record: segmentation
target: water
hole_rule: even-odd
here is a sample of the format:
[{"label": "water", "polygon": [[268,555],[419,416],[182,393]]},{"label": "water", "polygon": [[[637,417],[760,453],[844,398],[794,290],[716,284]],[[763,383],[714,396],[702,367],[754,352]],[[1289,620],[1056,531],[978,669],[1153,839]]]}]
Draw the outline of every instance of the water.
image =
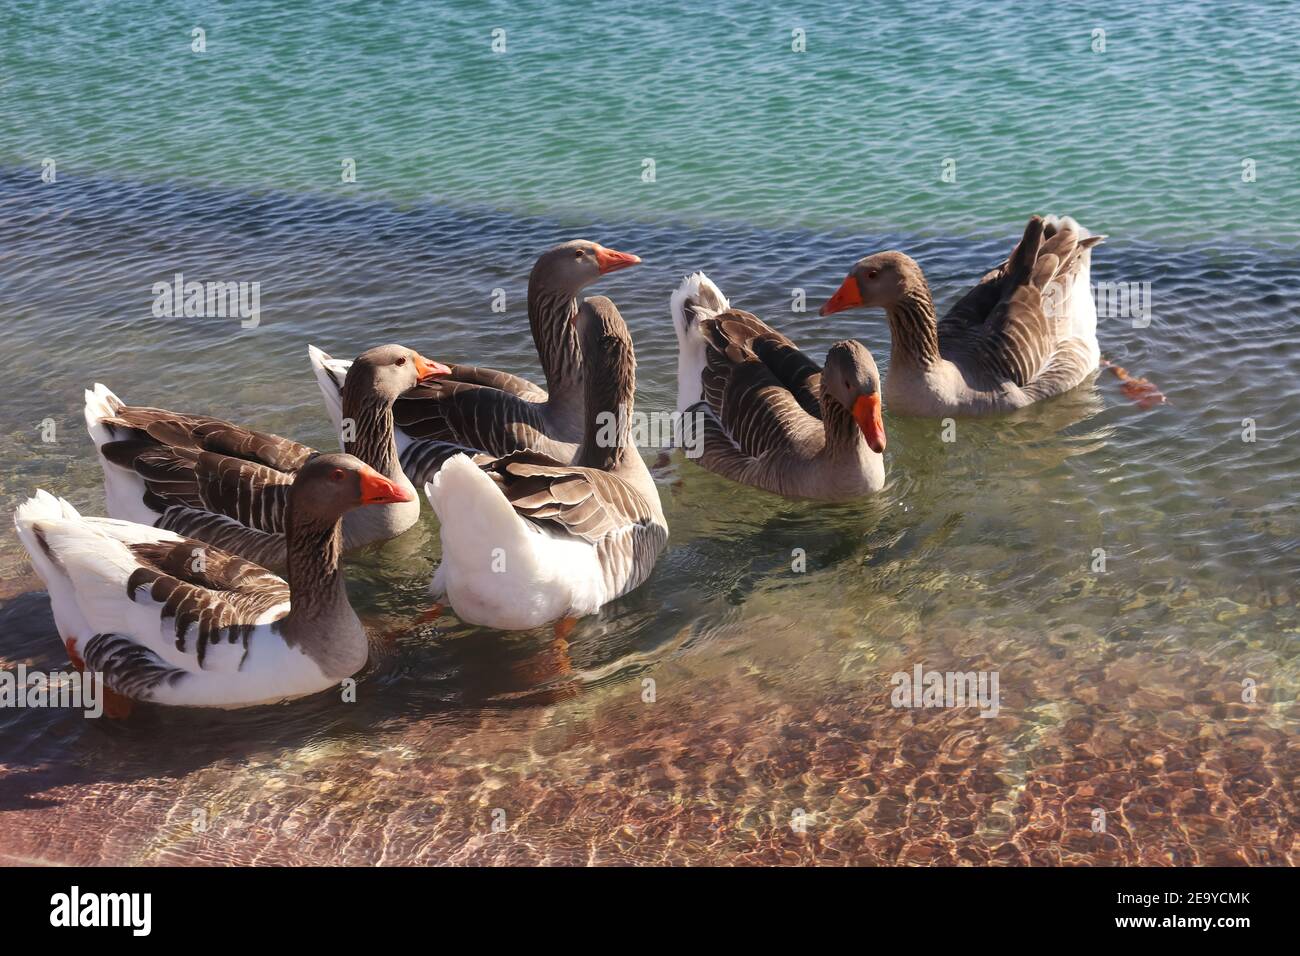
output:
[{"label": "water", "polygon": [[[859,337],[886,367],[890,344],[878,314],[792,312],[793,288],[819,303],[862,253],[897,246],[923,263],[942,308],[1011,246],[1029,211],[1068,211],[1111,238],[1094,255],[1095,280],[1152,283],[1152,324],[1103,318],[1102,354],[1159,385],[1169,404],[1140,409],[1107,373],[1063,399],[1004,420],[959,423],[956,443],[941,442],[938,423],[887,417],[889,486],[875,499],[836,507],[785,501],[729,483],[649,448],[671,530],[670,546],[647,585],[578,625],[565,650],[546,632],[510,634],[417,619],[438,550],[435,520],[348,564],[352,597],[375,635],[355,705],[327,696],[234,714],[142,708],[128,721],[89,721],[63,711],[0,711],[0,859],[63,862],[967,862],[1294,863],[1300,769],[1296,595],[1300,191],[1289,171],[1297,154],[1295,24],[1250,4],[1193,11],[1120,3],[1096,11],[950,7],[940,16],[815,5],[787,12],[676,8],[588,14],[543,1],[520,13],[503,7],[431,13],[414,4],[264,11],[240,3],[165,19],[143,5],[17,6],[0,41],[0,365],[4,511],[41,486],[101,514],[103,486],[80,420],[81,388],[102,380],[129,401],[218,414],[330,448],[333,442],[304,353],[309,341],[339,356],[398,340],[433,356],[536,374],[523,311],[527,268],[549,243],[584,235],[646,259],[594,288],[616,300],[635,336],[641,408],[671,408],[676,353],[666,299],[683,272],[702,267],[733,297],[821,356],[837,338]],[[46,600],[13,534],[0,537],[0,666],[63,667]],[[151,285],[173,275],[262,283],[262,321],[153,319]],[[891,673],[926,669],[999,672],[1001,714],[891,708]],[[190,53],[190,25],[207,29],[208,53]],[[807,29],[808,53],[789,52],[791,26]],[[340,159],[357,159],[358,182],[340,183]],[[492,28],[507,29],[507,54],[490,53]],[[942,159],[957,158],[957,183],[939,181]],[[56,159],[58,183],[40,183],[44,158]],[[1093,27],[1107,29],[1107,52],[1090,51]],[[1256,159],[1257,181],[1241,182],[1241,159]],[[493,288],[507,294],[505,315],[490,311]],[[656,159],[656,182],[641,182],[644,158]]]}]

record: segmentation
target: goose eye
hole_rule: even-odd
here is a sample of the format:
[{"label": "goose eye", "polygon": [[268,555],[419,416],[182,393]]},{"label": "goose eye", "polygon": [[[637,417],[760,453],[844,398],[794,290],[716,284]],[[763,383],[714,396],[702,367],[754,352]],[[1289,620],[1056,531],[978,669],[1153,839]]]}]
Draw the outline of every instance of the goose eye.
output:
[{"label": "goose eye", "polygon": [[335,481],[341,481],[344,477],[344,470],[336,468],[332,473],[331,479]]},{"label": "goose eye", "polygon": [[584,257],[585,251],[581,249],[577,249],[579,250],[575,250],[575,258],[579,259]]},{"label": "goose eye", "polygon": [[395,361],[395,365],[400,366],[405,365],[407,361],[405,357],[400,357]]},{"label": "goose eye", "polygon": [[877,278],[879,274],[879,270],[875,269],[872,269],[867,272],[867,278],[873,280]]}]

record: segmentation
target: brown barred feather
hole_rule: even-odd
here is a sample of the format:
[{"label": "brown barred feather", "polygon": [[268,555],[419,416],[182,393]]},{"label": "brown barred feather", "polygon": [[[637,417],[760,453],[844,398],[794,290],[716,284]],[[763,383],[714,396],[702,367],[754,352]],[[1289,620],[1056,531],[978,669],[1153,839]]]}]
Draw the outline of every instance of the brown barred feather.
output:
[{"label": "brown barred feather", "polygon": [[256,620],[277,605],[289,601],[288,583],[258,565],[190,538],[175,542],[151,542],[127,546],[140,564],[127,581],[127,596],[134,602],[142,590],[162,606],[162,619],[173,621],[177,650],[194,653],[198,664],[202,668],[208,646],[223,640],[232,643],[248,640]]},{"label": "brown barred feather", "polygon": [[285,535],[249,528],[233,518],[198,508],[172,504],[164,509],[154,526],[182,536],[195,539],[238,555],[266,568],[284,568],[288,560]]},{"label": "brown barred feather", "polygon": [[820,388],[821,366],[804,353],[786,336],[770,327],[755,315],[735,308],[712,317],[718,325],[712,333],[737,346],[742,346],[768,368],[779,383],[793,394],[802,408],[814,417],[820,415]]},{"label": "brown barred feather", "polygon": [[440,378],[407,391],[393,406],[394,422],[411,437],[464,446],[496,456],[527,447],[537,448],[560,458],[572,457],[573,444],[556,441],[547,436],[543,408],[540,404],[494,388]]},{"label": "brown barred feather", "polygon": [[88,670],[103,674],[105,683],[116,692],[134,699],[145,699],[160,683],[174,684],[188,673],[169,664],[153,651],[128,637],[110,633],[92,635],[81,650],[82,658]]},{"label": "brown barred feather", "polygon": [[820,444],[824,434],[819,407],[817,416],[809,414],[795,395],[749,347],[748,343],[728,333],[726,321],[720,316],[715,319],[705,319],[700,325],[708,347],[702,380],[704,400],[733,444],[750,457],[758,458],[768,454],[782,454]]},{"label": "brown barred feather", "polygon": [[[579,307],[571,292],[552,290],[535,273],[530,279],[528,304],[530,325],[547,383],[545,390],[522,378],[495,369],[453,365],[451,375],[420,384],[404,393],[393,406],[394,421],[410,438],[471,449],[495,457],[530,447],[564,462],[572,459],[580,437],[583,364],[571,318]],[[415,473],[403,466],[409,479],[418,486],[431,477],[446,459],[437,450],[410,456],[420,466]],[[578,411],[567,421],[557,407],[561,404]]]},{"label": "brown barred feather", "polygon": [[311,448],[280,436],[250,430],[223,420],[202,416],[192,416],[156,408],[140,406],[122,406],[114,417],[103,421],[111,427],[130,429],[159,444],[216,452],[253,461],[277,470],[296,471],[315,453]]},{"label": "brown barred feather", "polygon": [[598,469],[563,465],[534,451],[521,451],[503,457],[484,468],[501,488],[506,497],[523,517],[541,522],[593,543],[628,525],[644,525],[654,521],[654,511],[650,503],[623,478]]}]

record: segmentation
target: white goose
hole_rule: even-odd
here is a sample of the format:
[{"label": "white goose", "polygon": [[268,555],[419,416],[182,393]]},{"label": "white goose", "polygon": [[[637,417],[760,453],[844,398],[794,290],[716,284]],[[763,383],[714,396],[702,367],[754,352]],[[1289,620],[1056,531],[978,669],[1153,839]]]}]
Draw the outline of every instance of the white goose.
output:
[{"label": "white goose", "polygon": [[893,346],[884,393],[892,412],[915,416],[980,415],[1014,410],[1072,389],[1098,368],[1097,315],[1089,284],[1091,247],[1105,238],[1090,235],[1071,218],[1033,216],[1008,259],[988,273],[937,322],[930,290],[918,263],[897,250],[878,253],[860,260],[820,311],[823,316],[854,307],[880,307],[887,313]]},{"label": "white goose", "polygon": [[[127,404],[98,382],[86,395],[85,420],[101,462],[109,516],[149,524],[209,543],[274,570],[284,568],[286,510],[295,474],[318,453],[312,448],[280,436],[256,431],[219,419]],[[350,364],[341,398],[340,417],[350,421],[342,448],[412,493],[400,503],[348,513],[344,520],[344,547],[348,550],[391,539],[416,523],[421,505],[402,469],[393,426],[392,405],[400,394],[423,380],[450,373],[448,368],[400,345],[371,348]]]},{"label": "white goose", "polygon": [[47,586],[58,631],[73,665],[103,673],[108,688],[126,698],[173,705],[237,708],[297,697],[327,689],[362,668],[367,658],[367,636],[350,605],[339,564],[342,516],[358,506],[408,501],[413,495],[348,454],[315,457],[297,473],[288,505],[288,581],[225,551],[159,528],[116,519],[83,517],[65,501],[41,491],[17,509],[14,524],[35,568]]},{"label": "white goose", "polygon": [[626,326],[613,303],[603,297],[587,298],[575,319],[585,369],[585,420],[582,442],[572,464],[529,451],[515,452],[479,468],[465,455],[452,456],[424,489],[440,521],[442,559],[429,589],[436,598],[445,598],[464,622],[505,629],[526,629],[554,622],[561,634],[573,619],[594,612],[606,603],[636,588],[648,577],[669,534],[657,490],[641,456],[629,439],[635,384],[635,358]]}]

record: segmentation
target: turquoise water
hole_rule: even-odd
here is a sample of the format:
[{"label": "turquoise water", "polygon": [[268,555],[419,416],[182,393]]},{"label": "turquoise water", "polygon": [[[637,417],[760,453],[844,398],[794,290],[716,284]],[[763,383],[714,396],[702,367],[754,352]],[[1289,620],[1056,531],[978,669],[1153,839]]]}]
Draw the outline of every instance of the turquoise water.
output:
[{"label": "turquoise water", "polygon": [[[305,358],[308,342],[341,356],[399,340],[433,357],[537,374],[522,301],[530,263],[551,243],[581,235],[643,256],[644,264],[600,282],[627,318],[638,351],[638,405],[651,412],[673,407],[676,349],[666,302],[683,273],[698,269],[819,357],[839,338],[858,337],[887,369],[890,343],[878,314],[815,315],[856,257],[900,247],[923,263],[941,309],[1010,248],[1030,212],[1068,212],[1110,239],[1093,256],[1095,281],[1151,283],[1151,325],[1104,314],[1098,330],[1104,356],[1159,385],[1169,403],[1142,409],[1105,372],[1061,400],[1006,419],[961,424],[956,443],[941,442],[937,423],[887,417],[889,485],[876,499],[831,507],[784,501],[722,481],[661,448],[647,448],[671,529],[669,548],[645,586],[580,623],[562,648],[545,632],[505,635],[443,619],[417,624],[439,548],[435,520],[348,562],[349,592],[375,638],[355,705],[329,695],[235,714],[140,709],[127,721],[89,721],[66,711],[0,711],[0,861],[111,862],[1295,863],[1300,784],[1298,631],[1300,266],[1297,18],[1275,5],[944,6],[925,16],[898,6],[580,8],[544,2],[437,10],[410,3],[305,6],[14,5],[0,24],[0,461],[0,506],[6,513],[39,486],[102,514],[103,488],[81,419],[81,389],[101,380],[129,401],[221,415],[329,448],[334,442]],[[45,597],[14,535],[0,534],[0,668],[64,666]],[[154,318],[152,284],[179,271],[192,278],[261,282],[261,324]],[[891,708],[891,674],[925,668],[1000,673],[1001,715]],[[192,27],[206,29],[207,53],[190,52]],[[341,159],[356,160],[357,182],[340,182]],[[790,50],[792,28],[806,29],[807,53]],[[490,311],[494,288],[506,290],[507,312]],[[956,182],[940,181],[943,159],[956,159]],[[506,29],[506,53],[491,52],[494,28]],[[806,289],[810,311],[792,309],[793,289]]]},{"label": "turquoise water", "polygon": [[[1093,5],[877,4],[653,4],[630,8],[558,4],[189,4],[165,15],[147,3],[19,4],[6,18],[0,52],[0,162],[36,168],[48,156],[65,170],[240,187],[326,192],[534,213],[746,222],[767,227],[902,228],[926,234],[983,233],[1036,209],[1065,208],[1116,233],[1172,242],[1235,236],[1293,242],[1298,238],[1297,16],[1285,3],[1167,4],[1124,1]],[[206,53],[191,53],[191,29],[206,30]],[[356,160],[357,182],[341,183],[341,160]],[[944,159],[956,160],[956,182],[940,181]],[[1255,182],[1241,182],[1244,159],[1255,160]],[[505,30],[505,53],[493,53],[493,30]],[[804,30],[806,53],[792,52],[794,29]],[[646,158],[655,160],[655,183],[641,181]],[[1096,29],[1105,30],[1105,52],[1093,52]]]}]

